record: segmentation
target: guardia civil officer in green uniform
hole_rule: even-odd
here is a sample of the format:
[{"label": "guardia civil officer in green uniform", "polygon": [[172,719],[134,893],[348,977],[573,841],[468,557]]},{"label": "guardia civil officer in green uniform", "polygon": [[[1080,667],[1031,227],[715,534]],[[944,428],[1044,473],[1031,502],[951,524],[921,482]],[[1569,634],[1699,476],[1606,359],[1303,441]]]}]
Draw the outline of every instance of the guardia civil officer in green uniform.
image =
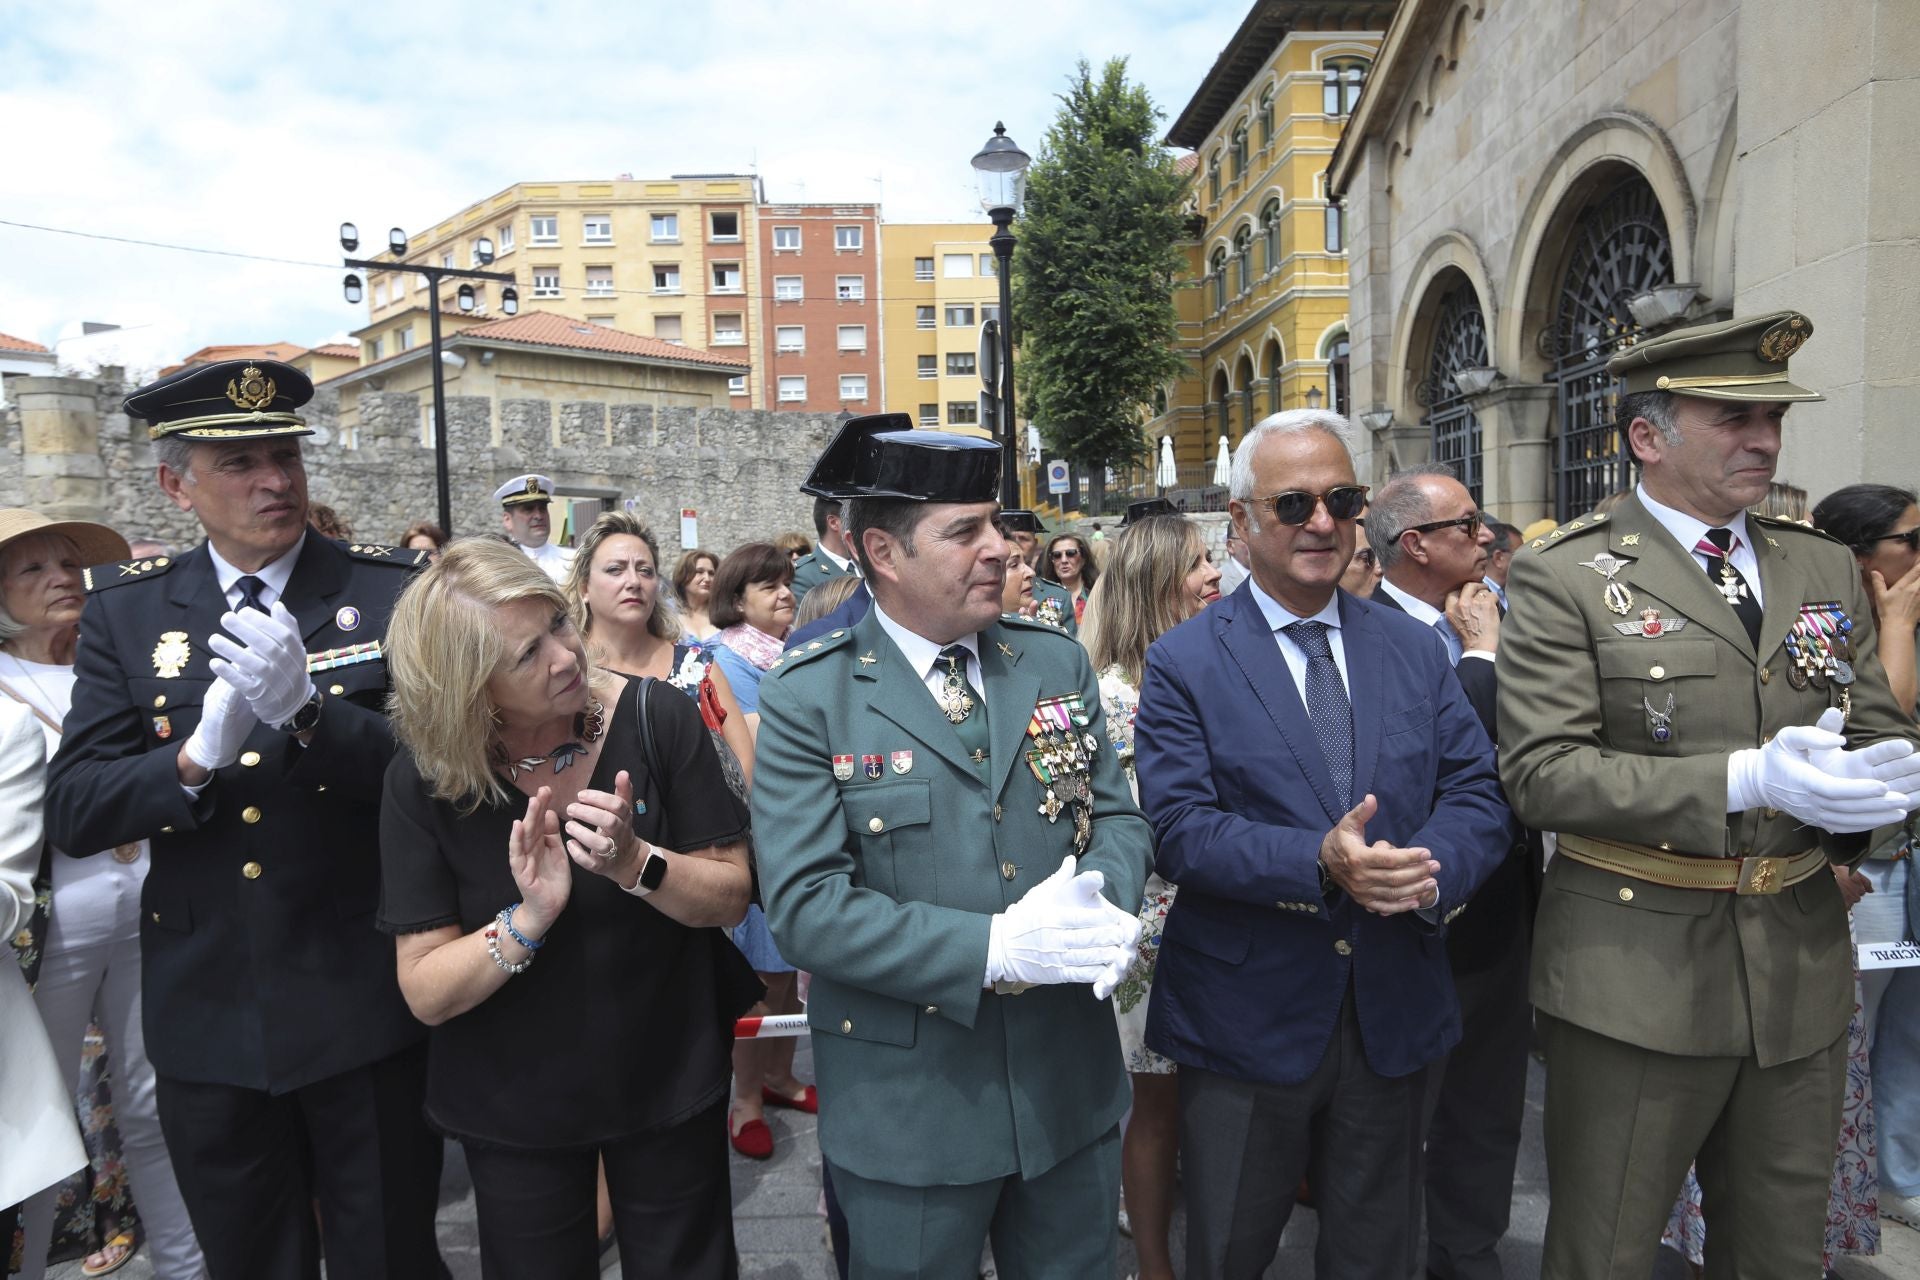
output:
[{"label": "guardia civil officer in green uniform", "polygon": [[813,509],[813,521],[817,537],[815,549],[795,563],[792,590],[797,603],[814,587],[836,577],[857,576],[858,571],[846,544],[844,529],[844,504],[836,499],[816,498]]},{"label": "guardia civil officer in green uniform", "polygon": [[1522,822],[1561,833],[1539,905],[1531,987],[1547,1049],[1546,1137],[1551,1200],[1542,1276],[1645,1278],[1687,1164],[1696,1160],[1707,1213],[1706,1274],[1744,1279],[1817,1276],[1845,1076],[1845,1034],[1854,1001],[1847,917],[1830,865],[1863,855],[1866,831],[1899,818],[1920,795],[1920,767],[1876,656],[1872,616],[1849,550],[1819,532],[1746,511],[1769,493],[1789,404],[1822,398],[1789,380],[1788,359],[1813,331],[1805,315],[1783,312],[1676,331],[1632,346],[1608,365],[1626,383],[1617,420],[1643,471],[1637,491],[1610,516],[1581,517],[1532,542],[1513,560],[1500,657],[1501,778]]},{"label": "guardia civil officer in green uniform", "polygon": [[1106,741],[1096,678],[1082,649],[1052,628],[999,613],[1008,542],[994,529],[1000,453],[994,441],[913,428],[905,414],[850,421],[817,464],[810,486],[850,497],[849,529],[875,603],[864,618],[787,654],[763,681],[754,794],[759,869],[767,915],[784,957],[814,974],[808,1007],[820,1095],[820,1143],[850,1229],[852,1277],[972,1277],[987,1236],[1002,1276],[1111,1278],[1115,1263],[1120,1119],[1128,1096],[1108,994],[1131,962],[1137,931],[1132,911],[1151,864],[1150,834]]},{"label": "guardia civil officer in green uniform", "polygon": [[307,375],[265,359],[196,365],[135,390],[124,408],[152,437],[162,492],[203,526],[208,539],[185,554],[89,568],[71,712],[49,774],[45,827],[59,849],[98,850],[149,837],[152,867],[142,889],[142,1002],[161,1127],[212,1280],[319,1280],[322,1241],[329,1274],[359,1280],[415,1280],[443,1275],[433,1229],[443,1144],[424,1124],[425,1034],[399,995],[392,941],[372,927],[379,894],[379,818],[383,776],[396,748],[385,710],[388,683],[382,641],[391,607],[425,552],[331,541],[309,529],[302,438],[313,434],[297,412],[313,393]]},{"label": "guardia civil officer in green uniform", "polygon": [[1023,509],[1011,509],[1000,512],[1001,529],[1021,557],[1037,569],[1031,588],[1038,607],[1035,618],[1077,638],[1078,634],[1077,617],[1071,596],[1063,587],[1038,574],[1038,536],[1048,531],[1035,512]]}]

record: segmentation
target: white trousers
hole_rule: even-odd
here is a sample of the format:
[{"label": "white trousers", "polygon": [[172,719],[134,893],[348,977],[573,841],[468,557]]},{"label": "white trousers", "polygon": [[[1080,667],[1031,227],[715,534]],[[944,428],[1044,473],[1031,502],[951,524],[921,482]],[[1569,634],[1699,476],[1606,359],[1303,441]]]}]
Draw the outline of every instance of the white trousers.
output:
[{"label": "white trousers", "polygon": [[[54,895],[35,1000],[57,1059],[66,1066],[70,1091],[77,1086],[85,1033],[90,1019],[99,1022],[112,1068],[112,1103],[136,1206],[143,1226],[157,1280],[204,1280],[207,1271],[172,1169],[158,1119],[154,1073],[143,1046],[138,900],[147,855],[131,868],[114,864],[108,852],[66,868],[58,865],[65,855],[55,852]],[[24,1209],[24,1280],[42,1280],[59,1195],[57,1186],[30,1199]]]}]

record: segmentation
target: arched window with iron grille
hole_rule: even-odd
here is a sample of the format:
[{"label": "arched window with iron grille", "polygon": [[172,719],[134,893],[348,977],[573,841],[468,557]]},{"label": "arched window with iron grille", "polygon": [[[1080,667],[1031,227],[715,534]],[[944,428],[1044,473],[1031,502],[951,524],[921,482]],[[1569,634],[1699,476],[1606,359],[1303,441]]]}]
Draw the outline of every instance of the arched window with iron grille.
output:
[{"label": "arched window with iron grille", "polygon": [[1262,208],[1260,215],[1261,241],[1263,249],[1262,271],[1270,273],[1278,268],[1280,256],[1280,220],[1281,206],[1278,198],[1269,200]]},{"label": "arched window with iron grille", "polygon": [[1216,247],[1210,259],[1211,274],[1213,279],[1214,310],[1219,311],[1225,308],[1227,301],[1226,271],[1227,251],[1225,247]]},{"label": "arched window with iron grille", "polygon": [[1339,333],[1326,344],[1331,407],[1333,411],[1343,416],[1350,416],[1351,397],[1350,392],[1351,363],[1350,358],[1350,339],[1344,331]]},{"label": "arched window with iron grille", "polygon": [[1270,86],[1260,96],[1257,114],[1260,133],[1260,143],[1263,148],[1272,142],[1274,130],[1274,90]]},{"label": "arched window with iron grille", "polygon": [[1565,521],[1591,510],[1600,499],[1633,483],[1631,450],[1614,423],[1620,384],[1606,373],[1605,364],[1614,354],[1637,341],[1641,332],[1628,307],[1629,298],[1672,280],[1672,248],[1666,218],[1648,181],[1637,175],[1597,194],[1574,223],[1551,325],[1541,333],[1541,354],[1552,360],[1551,378],[1557,386],[1557,433],[1553,456],[1555,519]]},{"label": "arched window with iron grille", "polygon": [[1248,226],[1242,226],[1236,233],[1234,239],[1235,283],[1235,295],[1244,294],[1250,289],[1252,276],[1251,261],[1252,229]]},{"label": "arched window with iron grille", "polygon": [[1455,284],[1442,296],[1433,325],[1426,375],[1415,389],[1415,400],[1427,411],[1422,423],[1431,431],[1433,461],[1450,465],[1478,504],[1482,499],[1482,429],[1477,417],[1454,378],[1462,371],[1490,366],[1485,318],[1472,284],[1458,275]]}]

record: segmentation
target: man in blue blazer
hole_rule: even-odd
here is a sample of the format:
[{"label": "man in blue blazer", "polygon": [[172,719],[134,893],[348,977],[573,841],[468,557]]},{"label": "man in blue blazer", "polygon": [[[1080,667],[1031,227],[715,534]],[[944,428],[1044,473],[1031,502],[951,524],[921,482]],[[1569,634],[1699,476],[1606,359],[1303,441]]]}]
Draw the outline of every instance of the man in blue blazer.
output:
[{"label": "man in blue blazer", "polygon": [[1166,923],[1149,1014],[1147,1044],[1180,1063],[1183,1166],[1188,1185],[1188,1277],[1258,1277],[1271,1262],[1302,1174],[1310,1174],[1321,1216],[1315,1269],[1320,1276],[1404,1278],[1413,1270],[1419,1191],[1414,1174],[1423,1069],[1458,1041],[1461,1023],[1445,952],[1445,926],[1498,863],[1514,836],[1489,741],[1434,637],[1410,618],[1337,591],[1367,491],[1355,483],[1344,418],[1319,411],[1291,411],[1265,419],[1242,442],[1235,457],[1229,511],[1249,550],[1251,577],[1231,596],[1166,634],[1150,649],[1135,730],[1140,798],[1159,838],[1158,865],[1182,891]]}]

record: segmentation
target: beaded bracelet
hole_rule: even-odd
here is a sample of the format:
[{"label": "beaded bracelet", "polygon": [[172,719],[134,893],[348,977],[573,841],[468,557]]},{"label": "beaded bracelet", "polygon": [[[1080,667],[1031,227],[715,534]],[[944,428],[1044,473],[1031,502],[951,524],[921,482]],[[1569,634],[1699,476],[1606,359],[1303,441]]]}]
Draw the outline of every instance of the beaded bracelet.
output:
[{"label": "beaded bracelet", "polygon": [[533,957],[530,952],[527,958],[517,963],[508,962],[503,956],[500,945],[500,922],[507,912],[503,911],[499,916],[482,931],[490,957],[499,968],[510,975],[515,975],[523,972],[531,965]]},{"label": "beaded bracelet", "polygon": [[512,922],[513,912],[524,903],[516,902],[503,909],[498,918],[510,937],[530,952],[538,951],[544,944],[544,940],[536,941],[528,938],[519,932]]}]

